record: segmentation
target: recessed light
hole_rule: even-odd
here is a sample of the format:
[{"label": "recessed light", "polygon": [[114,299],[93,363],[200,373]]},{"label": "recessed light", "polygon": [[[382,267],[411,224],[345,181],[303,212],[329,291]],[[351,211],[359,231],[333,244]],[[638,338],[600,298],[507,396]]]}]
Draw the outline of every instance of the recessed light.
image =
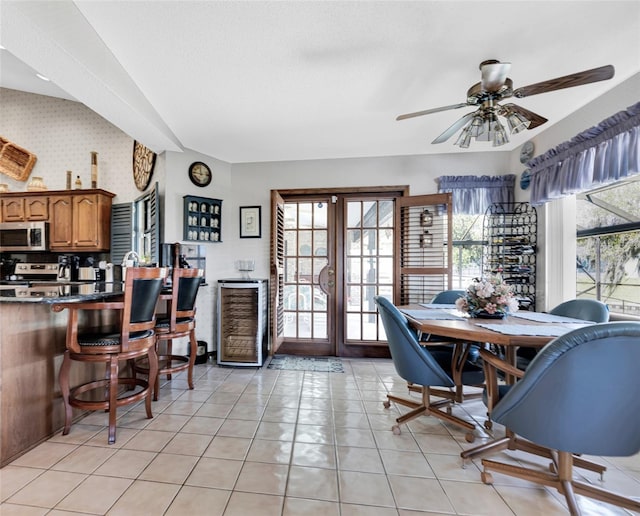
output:
[{"label": "recessed light", "polygon": [[40,79],[44,81],[49,82],[50,80],[49,78],[39,73],[36,73],[36,76]]}]

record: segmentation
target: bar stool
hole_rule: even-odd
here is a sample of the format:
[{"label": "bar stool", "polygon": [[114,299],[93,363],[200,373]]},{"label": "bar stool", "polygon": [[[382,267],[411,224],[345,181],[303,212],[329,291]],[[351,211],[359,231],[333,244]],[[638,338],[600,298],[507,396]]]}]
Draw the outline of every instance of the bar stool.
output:
[{"label": "bar stool", "polygon": [[[158,315],[155,330],[157,342],[156,348],[158,372],[154,385],[153,400],[157,402],[159,390],[159,379],[161,375],[167,375],[167,379],[171,380],[172,374],[186,370],[189,389],[194,389],[193,376],[193,369],[197,352],[197,342],[195,334],[195,326],[196,300],[203,273],[202,269],[181,268],[174,266],[172,274],[171,292],[170,297],[164,294],[160,297],[168,302],[167,313]],[[188,337],[189,341],[189,356],[173,354],[173,339]],[[135,371],[144,374],[148,373],[149,367],[144,358],[135,362]],[[161,341],[166,341],[166,347],[163,351],[160,346]]]},{"label": "bar stool", "polygon": [[[145,400],[147,418],[151,418],[151,392],[157,376],[157,360],[155,352],[155,310],[166,274],[166,268],[131,267],[127,269],[122,300],[114,301],[104,301],[54,304],[53,310],[59,312],[65,309],[69,310],[66,339],[66,349],[60,371],[59,380],[65,408],[65,421],[63,436],[69,433],[72,421],[72,407],[88,410],[106,410],[109,416],[108,444],[116,442],[116,408]],[[108,331],[100,330],[84,334],[79,328],[80,312],[85,310],[95,311],[116,310],[119,315],[118,328]],[[72,388],[70,384],[70,373],[72,361],[94,364],[104,362],[106,370],[104,378],[87,382]],[[134,377],[119,377],[119,361],[130,361],[143,356],[148,357],[151,364],[148,380]]]}]

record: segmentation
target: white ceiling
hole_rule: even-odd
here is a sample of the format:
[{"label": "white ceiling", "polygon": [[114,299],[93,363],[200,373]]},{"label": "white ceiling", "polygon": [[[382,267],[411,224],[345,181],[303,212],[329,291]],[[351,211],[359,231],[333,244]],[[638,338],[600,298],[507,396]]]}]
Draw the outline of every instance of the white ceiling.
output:
[{"label": "white ceiling", "polygon": [[[0,19],[0,86],[78,100],[157,152],[187,148],[232,163],[247,162],[487,151],[496,150],[487,142],[474,142],[466,151],[453,145],[457,135],[441,145],[429,143],[473,107],[447,111],[398,122],[394,118],[399,114],[465,102],[467,88],[480,80],[479,62],[490,58],[512,63],[510,75],[514,88],[613,63],[617,73],[612,80],[512,101],[549,119],[547,125],[513,136],[510,143],[499,150],[511,150],[640,71],[640,1],[356,1],[344,2],[322,1],[30,1],[1,0]],[[51,84],[32,78],[35,70],[51,78]]]}]

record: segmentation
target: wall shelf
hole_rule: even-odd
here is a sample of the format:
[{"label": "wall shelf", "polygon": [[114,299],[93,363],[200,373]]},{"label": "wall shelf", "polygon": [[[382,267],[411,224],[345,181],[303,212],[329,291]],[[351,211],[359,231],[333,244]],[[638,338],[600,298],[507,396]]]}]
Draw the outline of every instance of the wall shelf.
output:
[{"label": "wall shelf", "polygon": [[183,238],[185,241],[218,243],[222,241],[222,200],[188,195],[184,196],[184,225]]}]

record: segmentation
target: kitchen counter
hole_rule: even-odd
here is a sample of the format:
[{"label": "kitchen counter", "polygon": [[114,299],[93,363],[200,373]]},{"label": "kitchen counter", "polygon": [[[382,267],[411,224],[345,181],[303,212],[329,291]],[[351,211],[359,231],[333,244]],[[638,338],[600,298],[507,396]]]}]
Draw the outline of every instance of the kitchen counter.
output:
[{"label": "kitchen counter", "polygon": [[[58,379],[65,346],[68,311],[54,312],[52,308],[58,302],[88,301],[113,298],[122,295],[122,283],[90,283],[24,282],[20,285],[0,285],[0,401],[0,468],[58,432],[64,426],[64,411]],[[117,321],[118,313],[112,310],[84,312],[80,317],[80,325],[86,328],[111,326]],[[90,380],[100,374],[96,367],[78,368],[72,373],[75,384]],[[83,412],[74,410],[75,418],[81,417]]]},{"label": "kitchen counter", "polygon": [[35,303],[52,304],[58,302],[69,302],[99,300],[122,295],[124,283],[76,282],[23,282],[15,285],[8,284],[0,285],[0,303]]}]

